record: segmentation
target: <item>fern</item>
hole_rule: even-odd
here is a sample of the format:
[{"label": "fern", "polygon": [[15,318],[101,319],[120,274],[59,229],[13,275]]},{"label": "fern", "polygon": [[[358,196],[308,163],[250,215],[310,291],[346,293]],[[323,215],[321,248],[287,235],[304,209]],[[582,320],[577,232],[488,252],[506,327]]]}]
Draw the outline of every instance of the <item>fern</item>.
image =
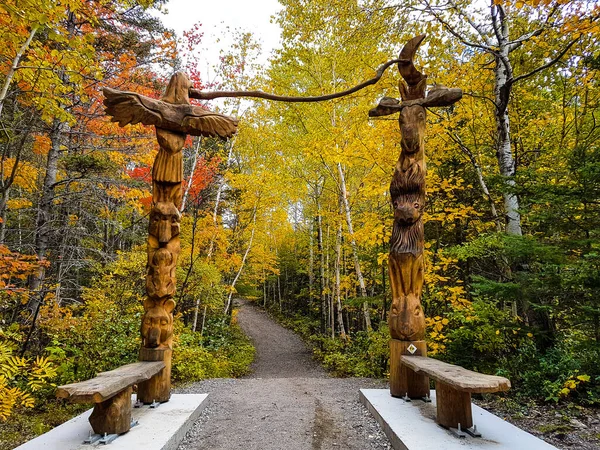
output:
[{"label": "fern", "polygon": [[35,405],[35,398],[32,394],[50,385],[49,380],[56,376],[56,369],[47,358],[38,356],[33,362],[26,358],[20,357],[13,354],[15,350],[10,344],[5,341],[0,340],[0,421],[5,421],[12,413],[15,407],[33,408]]}]

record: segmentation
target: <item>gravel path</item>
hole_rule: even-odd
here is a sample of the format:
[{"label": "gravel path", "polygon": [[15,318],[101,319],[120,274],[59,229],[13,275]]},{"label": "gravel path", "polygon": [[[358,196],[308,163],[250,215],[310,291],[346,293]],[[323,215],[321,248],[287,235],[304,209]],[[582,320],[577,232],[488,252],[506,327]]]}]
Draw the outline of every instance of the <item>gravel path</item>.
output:
[{"label": "gravel path", "polygon": [[208,403],[201,416],[188,433],[180,446],[179,450],[204,449],[210,450],[229,449],[261,450],[348,449],[364,450],[373,449],[391,449],[389,442],[371,415],[358,401],[358,388],[385,388],[386,384],[377,380],[352,378],[344,379],[331,378],[311,358],[311,353],[297,335],[276,323],[261,310],[249,303],[240,302],[239,325],[253,340],[257,353],[252,375],[244,379],[215,379],[207,380],[179,389],[180,393],[209,393]]}]

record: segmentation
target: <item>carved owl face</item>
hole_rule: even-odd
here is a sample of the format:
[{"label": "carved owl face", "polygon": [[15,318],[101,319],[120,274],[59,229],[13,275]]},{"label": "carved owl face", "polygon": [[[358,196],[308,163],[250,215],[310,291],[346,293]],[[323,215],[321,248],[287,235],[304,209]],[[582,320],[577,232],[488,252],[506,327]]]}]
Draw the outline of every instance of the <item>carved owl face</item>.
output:
[{"label": "carved owl face", "polygon": [[149,230],[149,234],[157,238],[158,242],[162,246],[166,245],[169,241],[180,233],[180,223],[181,217],[179,212],[173,203],[159,202],[154,205],[150,215]]}]

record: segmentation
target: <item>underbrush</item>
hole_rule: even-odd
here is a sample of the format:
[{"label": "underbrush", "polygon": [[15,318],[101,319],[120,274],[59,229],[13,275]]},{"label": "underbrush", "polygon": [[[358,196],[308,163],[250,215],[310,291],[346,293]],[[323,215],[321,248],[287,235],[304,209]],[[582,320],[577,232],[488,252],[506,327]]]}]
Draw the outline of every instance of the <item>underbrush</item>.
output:
[{"label": "underbrush", "polygon": [[[427,344],[435,349],[428,356],[483,373],[504,376],[511,380],[512,389],[501,396],[518,401],[533,401],[540,404],[553,404],[595,406],[600,405],[600,375],[597,364],[600,353],[599,346],[587,343],[573,334],[560,336],[555,346],[542,351],[522,323],[480,301],[476,301],[468,311],[470,315],[460,314],[451,315],[445,326],[444,346],[435,347],[436,339]],[[375,330],[371,332],[362,331],[351,333],[345,341],[338,336],[332,338],[320,334],[319,321],[304,314],[287,315],[274,308],[268,312],[279,322],[299,334],[312,348],[315,358],[333,375],[339,377],[360,377],[387,378],[389,374],[389,331],[386,323],[374,324]],[[428,337],[439,335],[434,328],[437,322],[433,321],[428,331]]]},{"label": "underbrush", "polygon": [[202,335],[187,328],[176,330],[177,339],[174,346],[172,376],[175,382],[191,382],[209,378],[227,378],[243,376],[249,372],[249,367],[254,358],[255,349],[248,338],[234,321],[230,326],[223,318],[211,318],[206,324]]},{"label": "underbrush", "polygon": [[[42,324],[50,340],[44,352],[47,365],[53,377],[46,377],[41,381],[33,376],[40,370],[37,366],[22,366],[28,371],[12,372],[13,376],[7,380],[8,388],[27,387],[33,379],[40,385],[34,390],[25,391],[30,399],[29,403],[14,401],[10,412],[0,423],[0,450],[11,449],[46,432],[91,407],[91,405],[74,405],[55,399],[55,386],[93,378],[98,372],[111,370],[128,363],[137,361],[140,343],[139,332],[139,323],[141,319],[141,306],[128,302],[124,305],[119,302],[103,302],[101,306],[91,300],[83,311],[64,310],[46,314],[46,322]],[[172,372],[172,378],[175,383],[191,382],[214,377],[238,377],[248,373],[250,365],[254,358],[254,347],[235,322],[230,325],[230,316],[214,315],[207,319],[202,335],[184,326],[179,318],[175,318],[175,330]],[[15,349],[15,342],[23,337],[13,329],[10,334],[0,334],[0,348]],[[0,409],[9,397],[0,395]],[[12,361],[13,355],[8,353],[7,360]]]}]

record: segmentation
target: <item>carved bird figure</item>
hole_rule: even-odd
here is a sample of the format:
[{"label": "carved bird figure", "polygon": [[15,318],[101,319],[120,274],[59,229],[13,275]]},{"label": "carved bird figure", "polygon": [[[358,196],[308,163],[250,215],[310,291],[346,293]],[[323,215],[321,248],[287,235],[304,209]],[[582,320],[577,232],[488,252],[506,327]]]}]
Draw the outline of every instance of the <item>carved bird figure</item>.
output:
[{"label": "carved bird figure", "polygon": [[238,120],[232,117],[209,111],[199,106],[190,105],[188,92],[192,85],[186,74],[179,72],[172,77],[164,95],[159,101],[133,92],[115,90],[107,87],[103,88],[105,111],[108,115],[112,116],[111,121],[116,122],[122,127],[128,124],[136,124],[153,125],[158,128],[195,136],[230,138],[237,130]]}]

